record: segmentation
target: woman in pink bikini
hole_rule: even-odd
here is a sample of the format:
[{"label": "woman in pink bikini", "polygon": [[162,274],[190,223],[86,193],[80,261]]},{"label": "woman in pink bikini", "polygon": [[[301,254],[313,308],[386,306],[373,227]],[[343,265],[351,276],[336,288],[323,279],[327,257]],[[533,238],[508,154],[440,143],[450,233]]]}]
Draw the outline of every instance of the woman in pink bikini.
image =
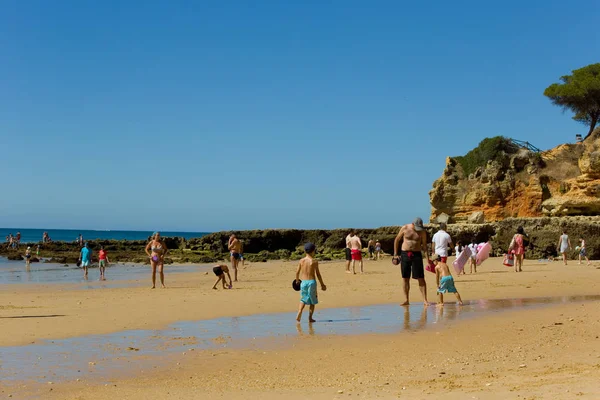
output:
[{"label": "woman in pink bikini", "polygon": [[524,256],[525,251],[524,242],[524,230],[522,226],[519,226],[515,235],[514,235],[510,245],[509,250],[514,254],[515,258],[514,262],[515,272],[522,272],[522,267]]},{"label": "woman in pink bikini", "polygon": [[167,250],[165,243],[161,241],[161,237],[159,232],[155,232],[150,242],[146,245],[145,251],[149,258],[152,270],[152,289],[154,289],[156,284],[156,272],[158,268],[160,280],[162,288],[165,288],[164,279],[164,274],[163,270],[164,266],[164,258],[166,254]]}]

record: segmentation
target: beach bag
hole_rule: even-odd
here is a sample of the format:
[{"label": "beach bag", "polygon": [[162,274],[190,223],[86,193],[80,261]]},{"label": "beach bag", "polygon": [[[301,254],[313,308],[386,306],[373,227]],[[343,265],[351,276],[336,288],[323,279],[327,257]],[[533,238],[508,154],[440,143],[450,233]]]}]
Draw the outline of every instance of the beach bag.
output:
[{"label": "beach bag", "polygon": [[435,264],[430,260],[426,266],[425,269],[430,272],[435,273]]},{"label": "beach bag", "polygon": [[513,267],[514,265],[514,255],[509,253],[510,254],[504,254],[503,266],[504,265],[508,267]]},{"label": "beach bag", "polygon": [[464,247],[462,252],[460,254],[455,260],[452,264],[455,269],[456,273],[459,274],[463,272],[465,264],[466,264],[471,256],[472,255],[471,250],[469,247]]}]

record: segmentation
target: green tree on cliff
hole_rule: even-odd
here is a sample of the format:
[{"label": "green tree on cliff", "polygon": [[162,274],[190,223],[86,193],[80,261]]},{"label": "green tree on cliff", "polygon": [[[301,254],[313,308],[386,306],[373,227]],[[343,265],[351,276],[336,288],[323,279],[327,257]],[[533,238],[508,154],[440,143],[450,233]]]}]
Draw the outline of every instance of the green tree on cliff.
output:
[{"label": "green tree on cliff", "polygon": [[573,119],[589,126],[589,130],[585,138],[589,137],[594,130],[600,118],[600,63],[597,63],[572,71],[572,75],[565,75],[560,78],[562,83],[555,83],[546,88],[544,93],[554,104],[563,108],[563,110],[570,110],[575,114]]}]

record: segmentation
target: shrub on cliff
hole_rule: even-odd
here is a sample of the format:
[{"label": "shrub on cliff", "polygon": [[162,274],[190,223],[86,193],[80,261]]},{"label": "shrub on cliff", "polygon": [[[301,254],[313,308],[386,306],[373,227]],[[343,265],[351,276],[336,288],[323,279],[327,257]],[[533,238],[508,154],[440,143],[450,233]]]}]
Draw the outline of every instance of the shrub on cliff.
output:
[{"label": "shrub on cliff", "polygon": [[455,157],[455,159],[462,168],[465,176],[468,176],[476,171],[480,167],[485,167],[489,161],[501,161],[508,154],[514,154],[520,149],[507,138],[500,136],[491,138],[487,138],[481,141],[478,146],[470,151],[464,156]]}]

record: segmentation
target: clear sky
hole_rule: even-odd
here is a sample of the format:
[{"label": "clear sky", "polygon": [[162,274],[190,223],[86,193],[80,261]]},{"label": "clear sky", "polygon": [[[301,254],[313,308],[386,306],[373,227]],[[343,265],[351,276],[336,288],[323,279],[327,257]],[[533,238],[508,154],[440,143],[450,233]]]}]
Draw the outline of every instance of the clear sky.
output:
[{"label": "clear sky", "polygon": [[501,135],[524,140],[547,149],[588,131],[541,95],[546,87],[574,69],[600,61],[599,1],[448,1],[264,0],[166,1],[5,0],[0,13],[0,143],[2,174],[0,197],[0,227],[122,229],[209,231],[225,229],[371,227],[408,223],[417,215],[427,219],[430,211],[428,192],[443,170],[446,156],[464,154],[485,137]]}]

